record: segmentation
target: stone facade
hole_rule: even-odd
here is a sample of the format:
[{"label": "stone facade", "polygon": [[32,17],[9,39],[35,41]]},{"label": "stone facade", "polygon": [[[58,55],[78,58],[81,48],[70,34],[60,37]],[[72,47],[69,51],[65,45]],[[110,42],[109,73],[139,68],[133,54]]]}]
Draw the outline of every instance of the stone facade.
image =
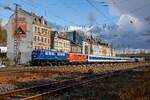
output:
[{"label": "stone facade", "polygon": [[96,39],[92,37],[91,37],[87,39],[88,43],[87,41],[88,45],[90,45],[90,49],[89,50],[90,54],[94,55],[107,56],[112,56],[112,49],[111,45],[98,39]]},{"label": "stone facade", "polygon": [[52,44],[51,49],[53,49],[64,52],[68,52],[67,53],[71,51],[71,47],[70,40],[68,40],[65,33],[61,32],[55,32],[57,31],[51,33],[53,34],[51,38],[53,42],[51,42]]},{"label": "stone facade", "polygon": [[71,53],[82,53],[82,46],[79,45],[72,42],[71,43]]},{"label": "stone facade", "polygon": [[91,47],[89,42],[85,41],[82,41],[82,53],[85,54],[90,54],[91,52],[90,46]]},{"label": "stone facade", "polygon": [[36,16],[32,19],[34,19],[33,22],[33,47],[32,45],[33,50],[38,50],[36,49],[41,50],[46,50],[50,49],[50,40],[51,28],[48,26],[47,21],[44,20],[43,17],[36,17]]},{"label": "stone facade", "polygon": [[105,56],[112,56],[112,50],[111,46],[105,45],[101,45],[100,48],[100,55]]}]

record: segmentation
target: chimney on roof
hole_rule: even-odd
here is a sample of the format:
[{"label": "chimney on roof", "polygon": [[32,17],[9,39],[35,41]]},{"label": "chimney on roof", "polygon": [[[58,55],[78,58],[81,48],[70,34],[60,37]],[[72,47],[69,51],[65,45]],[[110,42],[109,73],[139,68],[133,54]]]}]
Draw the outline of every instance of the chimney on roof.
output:
[{"label": "chimney on roof", "polygon": [[17,4],[15,4],[16,6],[16,11],[17,11],[21,10],[21,5]]}]

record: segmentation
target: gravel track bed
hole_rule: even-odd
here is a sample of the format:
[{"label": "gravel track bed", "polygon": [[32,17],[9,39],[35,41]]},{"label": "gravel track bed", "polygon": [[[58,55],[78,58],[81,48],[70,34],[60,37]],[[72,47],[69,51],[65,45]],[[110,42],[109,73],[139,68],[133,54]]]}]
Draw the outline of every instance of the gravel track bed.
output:
[{"label": "gravel track bed", "polygon": [[[136,63],[134,64],[128,63],[126,64],[112,64],[114,65],[108,64],[96,64],[83,66],[79,65],[78,66],[74,65],[66,67],[67,66],[57,67],[51,67],[53,68],[45,67],[39,67],[31,68],[33,67],[27,68],[16,68],[20,70],[26,69],[28,70],[33,69],[35,69],[30,72],[12,73],[8,71],[8,73],[5,69],[5,73],[0,73],[0,92],[5,92],[13,90],[20,88],[30,87],[31,86],[48,83],[51,82],[58,80],[60,80],[67,79],[72,77],[81,76],[85,75],[89,73],[98,73],[105,72],[113,70],[122,70],[130,68],[134,68],[138,66],[146,65],[150,64],[150,63]],[[8,68],[7,70],[9,70]],[[136,68],[135,70],[137,70]]]},{"label": "gravel track bed", "polygon": [[144,66],[146,67],[141,67],[124,71],[122,71],[113,75],[109,77],[98,80],[89,84],[85,86],[81,86],[80,88],[75,88],[60,94],[55,95],[57,96],[50,97],[50,100],[150,100],[150,66]]},{"label": "gravel track bed", "polygon": [[38,85],[47,84],[58,81],[63,80],[74,78],[80,76],[84,76],[88,74],[73,73],[69,75],[68,74],[66,75],[62,75],[58,77],[52,78],[50,78],[46,77],[48,78],[38,79],[34,79],[29,81],[19,82],[18,82],[14,84],[0,84],[0,93],[5,92],[12,91],[18,89],[26,88]]}]

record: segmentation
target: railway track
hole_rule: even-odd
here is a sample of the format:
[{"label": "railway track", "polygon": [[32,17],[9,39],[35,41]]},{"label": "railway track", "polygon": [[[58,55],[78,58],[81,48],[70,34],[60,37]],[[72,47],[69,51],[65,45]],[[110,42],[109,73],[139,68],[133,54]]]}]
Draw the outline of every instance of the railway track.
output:
[{"label": "railway track", "polygon": [[40,100],[48,98],[48,96],[51,96],[55,94],[60,92],[65,91],[68,89],[69,89],[81,86],[82,85],[86,85],[90,82],[96,81],[98,79],[108,77],[113,74],[117,72],[120,72],[118,71],[113,71],[115,72],[110,72],[98,74],[94,74],[80,77],[78,77],[71,79],[64,80],[55,82],[48,84],[41,85],[28,88],[20,89],[14,91],[3,93],[0,94],[0,100]]},{"label": "railway track", "polygon": [[[116,71],[111,71],[99,74],[95,74],[86,76],[75,77],[75,78],[65,80],[57,81],[53,83],[39,85],[32,87],[20,89],[4,93],[0,93],[0,100],[21,100],[19,99],[24,100],[40,100],[48,96],[50,96],[60,92],[64,91],[68,89],[71,89],[73,87],[78,87],[82,85],[86,85],[87,83],[92,82],[100,78],[102,78],[110,76],[114,73],[121,71],[119,70],[114,70]],[[115,66],[113,65],[115,64],[111,65],[111,66]],[[47,69],[46,67],[43,69]],[[136,62],[135,64],[137,64]],[[126,65],[125,63],[124,65]]]},{"label": "railway track", "polygon": [[[108,67],[108,66],[113,68],[114,67],[116,69],[120,67],[121,65],[123,69],[124,67],[128,66],[132,66],[133,65],[140,66],[146,64],[150,64],[147,62],[141,62],[135,63],[137,62],[133,62],[131,63],[93,63],[87,64],[69,65],[53,66],[54,67],[48,66],[40,66],[32,67],[34,66],[28,67],[21,67],[11,68],[7,67],[9,68],[0,69],[0,75],[6,75],[12,73],[16,73],[14,74],[19,73],[17,74],[22,73],[26,73],[26,72],[31,74],[34,73],[40,74],[43,73],[41,74],[51,73],[58,74],[56,73],[60,74],[64,74],[67,73],[65,69],[64,71],[64,69],[68,68],[66,69],[70,68],[74,68],[78,67],[83,68],[94,67],[98,66],[99,67]],[[59,69],[63,69],[63,70],[57,70]]]},{"label": "railway track", "polygon": [[[66,67],[70,66],[68,67],[73,66],[93,66],[97,64],[100,65],[110,65],[123,64],[121,65],[126,64],[137,64],[137,62],[132,62],[128,63],[90,63],[78,64],[74,64],[60,65],[46,66],[34,66],[26,67],[22,66],[18,67],[12,67],[0,68],[0,73],[11,71],[9,72],[16,72],[27,71],[38,70],[41,69],[39,70],[44,69],[42,70],[46,69],[49,69],[57,67]],[[146,62],[138,62],[138,64],[141,64]]]}]

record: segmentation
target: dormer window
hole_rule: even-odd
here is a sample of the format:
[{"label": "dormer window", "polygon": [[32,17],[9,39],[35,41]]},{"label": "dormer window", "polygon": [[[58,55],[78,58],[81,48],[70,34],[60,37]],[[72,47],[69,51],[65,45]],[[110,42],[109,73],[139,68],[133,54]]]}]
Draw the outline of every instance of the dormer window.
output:
[{"label": "dormer window", "polygon": [[39,17],[39,22],[41,25],[41,19]]},{"label": "dormer window", "polygon": [[44,21],[44,24],[47,25],[47,21]]},{"label": "dormer window", "polygon": [[35,23],[37,20],[35,17],[34,19]]},{"label": "dormer window", "polygon": [[33,24],[37,23],[37,19],[35,18],[34,17]]}]

